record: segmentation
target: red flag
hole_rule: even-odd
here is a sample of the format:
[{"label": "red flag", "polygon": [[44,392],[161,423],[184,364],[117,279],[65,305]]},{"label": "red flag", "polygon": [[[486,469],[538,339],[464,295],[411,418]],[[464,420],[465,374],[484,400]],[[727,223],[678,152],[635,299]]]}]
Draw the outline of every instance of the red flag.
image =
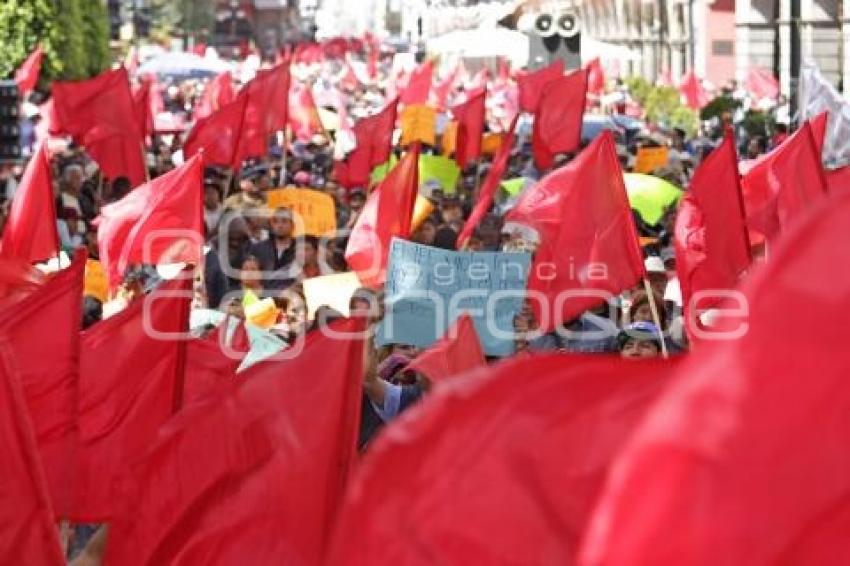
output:
[{"label": "red flag", "polygon": [[26,97],[36,87],[40,74],[41,67],[44,56],[44,52],[40,44],[25,60],[15,73],[14,81],[15,80],[22,97]]},{"label": "red flag", "polygon": [[237,564],[320,564],[356,453],[356,437],[362,391],[363,320],[347,319],[330,324],[336,337],[326,332],[309,334],[302,352],[283,361],[263,361],[246,371],[235,386],[221,396],[188,407],[163,429],[157,442],[121,483],[122,513],[111,522],[106,563],[131,566],[139,564]]},{"label": "red flag", "polygon": [[519,91],[519,106],[521,111],[533,113],[537,112],[540,99],[547,85],[553,81],[563,76],[564,72],[564,64],[562,60],[558,59],[550,65],[546,67],[533,72],[522,72],[518,74],[517,79]]},{"label": "red flag", "polygon": [[535,164],[540,171],[548,169],[553,165],[555,154],[578,151],[581,143],[581,133],[586,97],[587,75],[582,69],[548,83],[540,98],[533,125],[532,144]]},{"label": "red flag", "polygon": [[756,100],[766,99],[776,99],[780,91],[780,86],[778,81],[769,71],[757,66],[751,66],[747,73],[745,84],[747,91],[751,93]]},{"label": "red flag", "polygon": [[484,355],[472,318],[468,313],[464,312],[449,328],[444,336],[427,349],[409,364],[406,369],[422,373],[433,383],[443,382],[448,378],[455,376],[485,365]]},{"label": "red flag", "polygon": [[692,109],[699,110],[708,104],[710,99],[702,84],[693,71],[689,71],[683,78],[679,86],[679,90],[687,106]]},{"label": "red flag", "polygon": [[349,153],[344,163],[338,163],[339,169],[343,174],[340,183],[349,188],[368,186],[372,169],[388,161],[392,150],[392,137],[396,120],[398,99],[390,101],[378,114],[359,120],[353,128],[356,144],[355,149]]},{"label": "red flag", "polygon": [[96,220],[98,227],[98,245],[102,264],[112,287],[120,282],[127,268],[136,263],[154,264],[183,262],[197,264],[200,260],[200,246],[203,241],[204,220],[202,206],[203,158],[195,156],[183,165],[135,189],[119,201],[102,208],[100,216]]},{"label": "red flag", "polygon": [[472,92],[465,103],[452,107],[452,112],[458,123],[455,159],[459,167],[464,170],[470,162],[480,159],[482,138],[485,122],[485,111],[486,87],[478,91]]},{"label": "red flag", "polygon": [[[3,448],[2,467],[2,480],[0,484],[0,500],[4,501],[0,509],[0,564],[25,564],[35,566],[61,566],[66,564],[59,541],[58,531],[54,521],[54,514],[44,476],[36,449],[34,435],[24,403],[23,394],[12,366],[8,363],[0,363],[0,442]],[[0,356],[0,362],[5,362],[4,356]]]},{"label": "red flag", "polygon": [[747,306],[746,318],[724,317],[725,339],[709,341],[689,355],[613,465],[609,481],[595,511],[582,552],[582,565],[638,564],[845,564],[850,562],[847,534],[850,527],[850,457],[845,444],[850,432],[850,391],[846,386],[848,359],[846,323],[841,315],[850,311],[850,249],[845,245],[850,194],[826,197],[803,216],[771,252],[770,261],[743,286],[740,303]]},{"label": "red flag", "polygon": [[136,123],[132,94],[126,69],[122,68],[109,70],[89,80],[73,82],[54,82],[52,86],[55,116],[58,122],[50,126],[72,135],[75,141],[84,146],[108,177],[126,176],[135,187],[146,180],[146,169],[143,157],[143,139]]},{"label": "red flag", "polygon": [[20,383],[38,449],[53,507],[58,516],[66,516],[71,507],[71,467],[76,430],[75,421],[75,404],[78,380],[79,334],[84,271],[86,262],[84,250],[76,254],[71,266],[57,273],[41,287],[27,296],[25,300],[4,305],[0,313],[0,334],[7,347],[2,348],[7,367],[11,369]]},{"label": "red flag", "polygon": [[508,165],[513,147],[515,136],[515,129],[519,115],[515,115],[509,129],[481,187],[477,201],[457,240],[457,249],[462,249],[483,217],[488,213],[491,207],[497,190]]},{"label": "red flag", "polygon": [[207,396],[223,392],[234,383],[236,372],[245,354],[250,348],[244,324],[240,323],[236,326],[234,339],[229,344],[225,339],[226,332],[222,332],[229,325],[227,320],[214,331],[204,338],[191,340],[186,345],[185,381],[183,395],[183,404],[188,404]]},{"label": "red flag", "polygon": [[418,190],[418,170],[419,144],[413,144],[411,148],[370,195],[351,232],[345,254],[345,259],[363,284],[368,287],[376,288],[384,283],[390,244],[393,237],[406,238],[410,236],[412,214]]},{"label": "red flag", "polygon": [[157,431],[181,405],[189,308],[192,296],[192,278],[185,272],[177,279],[165,282],[151,294],[130,304],[124,311],[96,324],[81,334],[80,379],[78,410],[79,438],[77,465],[74,476],[74,508],[70,518],[76,522],[105,522],[114,515],[113,483],[118,473],[144,453],[157,436]]},{"label": "red flag", "polygon": [[29,162],[13,199],[0,244],[0,256],[18,258],[27,262],[38,262],[54,257],[60,249],[59,239],[55,220],[56,216],[50,163],[46,143],[42,143]]},{"label": "red flag", "polygon": [[446,108],[448,103],[448,98],[459,78],[461,69],[459,62],[450,73],[441,81],[434,86],[434,97],[438,108],[442,110]]},{"label": "red flag", "polygon": [[823,196],[826,190],[826,183],[820,159],[810,126],[807,121],[801,128],[767,156],[750,169],[742,179],[743,192],[746,208],[748,225],[769,238],[775,238],[791,220],[814,202]]},{"label": "red flag", "polygon": [[206,117],[233,101],[235,97],[232,75],[228,70],[218,75],[207,84],[203,92],[194,109],[193,115],[196,120]]},{"label": "red flag", "polygon": [[540,237],[540,244],[535,253],[527,289],[545,299],[544,304],[532,295],[532,306],[542,329],[547,331],[572,320],[584,311],[604,302],[609,296],[634,287],[646,273],[636,231],[611,133],[606,130],[571,162],[545,177],[522,195],[515,206],[506,216],[506,220],[529,226],[537,231]]},{"label": "red flag", "polygon": [[203,150],[204,162],[232,168],[238,161],[240,143],[249,97],[237,97],[237,99],[209,115],[195,122],[183,146],[184,157],[191,157]]},{"label": "red flag", "polygon": [[599,57],[596,57],[589,62],[585,67],[585,71],[587,74],[587,92],[596,95],[600,95],[604,93],[605,87],[605,75]]},{"label": "red flag", "polygon": [[850,191],[850,166],[846,166],[841,168],[833,170],[825,170],[825,174],[828,191],[830,193],[838,191]]},{"label": "red flag", "polygon": [[602,491],[611,461],[669,380],[670,364],[657,359],[628,362],[612,357],[543,355],[513,359],[442,385],[411,416],[394,422],[373,444],[354,477],[339,518],[326,563],[351,565],[432,563],[439,564],[572,564],[597,495]]},{"label": "red flag", "polygon": [[427,104],[432,83],[433,65],[432,61],[427,61],[415,69],[411,75],[407,85],[401,93],[400,102],[405,105]]},{"label": "red flag", "polygon": [[352,91],[356,90],[360,86],[360,82],[350,63],[347,58],[343,60],[341,76],[338,81],[339,87],[345,90]]},{"label": "red flag", "polygon": [[259,71],[256,76],[240,92],[238,96],[247,98],[245,113],[236,157],[231,167],[238,169],[247,157],[264,158],[268,152],[268,141],[271,134],[285,129],[288,121],[290,74],[288,61],[273,68]]},{"label": "red flag", "polygon": [[324,130],[313,96],[312,91],[310,86],[299,83],[293,85],[289,95],[289,103],[290,107],[289,118],[289,124],[297,140],[309,141],[312,136],[317,134],[324,135]]},{"label": "red flag", "polygon": [[155,115],[153,111],[153,103],[154,91],[156,84],[154,77],[145,77],[141,83],[133,94],[133,101],[136,124],[139,131],[144,137],[152,136],[154,132],[154,121]]},{"label": "red flag", "polygon": [[192,49],[192,53],[201,57],[205,57],[207,47],[206,43],[202,42],[198,42],[200,43],[195,44]]},{"label": "red flag", "polygon": [[44,275],[27,260],[0,255],[0,298],[6,306],[25,297],[30,293],[42,285],[44,281]]},{"label": "red flag", "polygon": [[[705,158],[695,172],[688,191],[679,205],[674,232],[674,243],[676,251],[676,267],[681,288],[686,322],[692,307],[691,300],[695,293],[731,290],[735,288],[741,276],[751,264],[750,248],[737,167],[737,158],[734,139],[731,130],[727,130],[724,141]],[[709,308],[717,305],[721,297],[715,296],[713,300],[699,302],[701,308]]]}]

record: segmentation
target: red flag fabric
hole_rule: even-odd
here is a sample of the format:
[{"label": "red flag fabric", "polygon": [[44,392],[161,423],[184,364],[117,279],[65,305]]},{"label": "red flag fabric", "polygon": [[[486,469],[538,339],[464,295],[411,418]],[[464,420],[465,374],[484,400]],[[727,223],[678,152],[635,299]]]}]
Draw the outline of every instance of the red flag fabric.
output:
[{"label": "red flag fabric", "polygon": [[200,260],[200,247],[203,241],[204,223],[202,204],[203,158],[195,156],[183,165],[135,189],[119,201],[102,208],[100,216],[96,220],[98,228],[98,244],[101,262],[111,286],[117,285],[122,279],[127,268],[136,263],[154,264],[183,262],[197,264]]},{"label": "red flag fabric", "polygon": [[202,150],[205,163],[228,167],[233,167],[239,157],[239,146],[242,134],[249,97],[238,97],[234,101],[222,107],[208,116],[195,122],[183,146],[184,156],[188,158],[195,156]]},{"label": "red flag fabric", "polygon": [[348,319],[330,323],[336,336],[326,332],[309,334],[302,352],[283,361],[263,361],[247,370],[237,384],[220,397],[190,405],[163,429],[157,442],[121,483],[123,511],[111,524],[105,563],[130,566],[145,564],[236,564],[320,564],[356,453],[356,437],[362,391],[363,320]]},{"label": "red flag fabric", "polygon": [[192,116],[197,120],[204,118],[235,100],[232,75],[228,70],[218,75],[207,84],[201,96],[196,105]]},{"label": "red flag fabric", "polygon": [[743,286],[741,303],[747,305],[746,318],[728,317],[718,330],[728,334],[691,352],[613,465],[609,482],[597,505],[582,552],[582,565],[671,564],[705,565],[714,564],[845,564],[850,560],[846,539],[850,523],[850,454],[845,448],[850,429],[850,391],[846,386],[848,359],[844,313],[850,312],[850,249],[844,244],[850,208],[850,194],[827,196],[803,216],[771,252],[770,261]]},{"label": "red flag fabric", "polygon": [[410,105],[427,104],[432,83],[433,65],[432,61],[426,61],[414,70],[411,75],[406,87],[402,91],[400,97],[400,102],[405,105]]},{"label": "red flag fabric", "polygon": [[628,362],[612,357],[549,355],[510,359],[494,367],[484,368],[435,388],[430,398],[408,417],[392,423],[370,448],[351,483],[326,563],[351,565],[436,563],[441,564],[572,564],[595,499],[603,488],[611,461],[669,380],[670,364],[657,359]]},{"label": "red flag fabric", "polygon": [[153,97],[155,96],[154,89],[157,88],[155,79],[152,77],[145,77],[133,94],[133,101],[136,123],[138,130],[142,136],[147,137],[152,136],[154,132],[154,123],[155,115],[153,111]]},{"label": "red flag fabric", "polygon": [[5,306],[23,298],[43,284],[45,276],[27,260],[0,255],[0,298]]},{"label": "red flag fabric", "polygon": [[323,135],[324,130],[313,96],[310,86],[299,83],[295,83],[290,90],[289,101],[290,110],[289,115],[289,124],[292,129],[294,135],[297,140],[308,141],[316,134]]},{"label": "red flag fabric", "polygon": [[585,71],[587,74],[587,92],[591,94],[598,95],[604,93],[605,87],[605,75],[599,57],[596,57],[589,62],[585,67]]},{"label": "red flag fabric", "polygon": [[457,239],[457,249],[461,251],[480,222],[489,211],[502,178],[507,169],[514,143],[518,115],[515,115],[509,129],[480,189],[478,199],[469,217],[464,224],[463,228]]},{"label": "red flag fabric", "polygon": [[0,255],[4,257],[13,257],[29,262],[38,262],[56,256],[60,248],[56,222],[55,202],[52,183],[51,168],[46,143],[42,143],[29,162],[13,198],[10,211],[3,230],[3,236],[0,242]]},{"label": "red flag fabric", "polygon": [[405,369],[422,373],[433,383],[443,383],[449,378],[485,365],[484,354],[472,318],[468,313],[464,312],[449,328],[446,334],[411,362]]},{"label": "red flag fabric", "polygon": [[250,348],[244,325],[240,322],[236,327],[234,339],[229,343],[224,339],[226,332],[222,332],[227,326],[228,322],[224,321],[221,326],[204,338],[191,340],[186,345],[186,359],[183,402],[187,405],[206,396],[221,393],[230,387],[234,382],[237,370],[245,354]]},{"label": "red flag fabric", "polygon": [[833,170],[826,170],[825,174],[828,191],[830,193],[838,191],[850,191],[850,166],[846,166],[841,168]]},{"label": "red flag fabric", "polygon": [[540,244],[535,253],[528,284],[532,306],[541,328],[547,331],[572,320],[584,311],[604,302],[611,295],[633,287],[645,276],[643,259],[615,148],[612,133],[605,131],[570,163],[548,175],[521,195],[516,205],[506,216],[506,221],[528,226],[539,232]]},{"label": "red flag fabric", "polygon": [[763,99],[771,99],[775,100],[778,96],[780,91],[780,86],[778,80],[774,77],[772,73],[758,66],[751,66],[747,73],[745,84],[747,91],[752,94],[757,101]]},{"label": "red flag fabric", "polygon": [[768,238],[775,238],[791,220],[814,202],[822,197],[826,190],[826,181],[810,124],[806,122],[802,127],[767,156],[750,169],[742,179],[742,185],[748,225]]},{"label": "red flag fabric", "polygon": [[78,406],[79,440],[77,451],[77,465],[74,471],[74,507],[69,517],[76,522],[105,522],[113,517],[115,506],[113,483],[119,472],[145,452],[157,436],[157,431],[181,405],[185,360],[186,337],[192,292],[191,276],[185,272],[178,278],[164,283],[152,293],[132,303],[123,311],[90,327],[81,337],[79,401]]},{"label": "red flag fabric", "polygon": [[418,169],[419,145],[415,143],[370,195],[351,232],[344,257],[351,269],[355,271],[364,286],[375,288],[380,287],[385,279],[390,244],[393,237],[406,238],[410,235],[412,214],[418,190]]},{"label": "red flag fabric", "polygon": [[538,169],[545,170],[551,168],[556,154],[578,151],[581,143],[581,131],[586,99],[587,73],[582,69],[548,83],[540,97],[534,120],[532,135],[532,147],[535,163]]},{"label": "red flag fabric", "polygon": [[[707,156],[696,170],[690,184],[690,189],[681,200],[677,214],[673,240],[676,252],[676,267],[681,288],[686,322],[690,322],[691,300],[695,293],[732,290],[736,287],[741,276],[751,264],[750,248],[738,172],[734,137],[731,131],[727,131],[723,142]],[[700,301],[700,308],[710,308],[718,304],[720,297],[716,296],[714,300]]]},{"label": "red flag fabric", "polygon": [[452,113],[458,122],[455,155],[455,160],[462,171],[469,163],[480,158],[482,138],[485,124],[485,110],[486,88],[470,93],[467,101],[452,108]]},{"label": "red flag fabric", "polygon": [[41,67],[44,56],[44,51],[39,44],[16,71],[14,79],[23,98],[25,98],[36,87],[40,74]]},{"label": "red flag fabric", "polygon": [[448,100],[450,95],[460,76],[461,67],[459,62],[450,73],[441,81],[434,86],[434,95],[436,104],[439,109],[443,110],[447,108]]},{"label": "red flag fabric", "polygon": [[71,266],[59,272],[21,301],[3,304],[0,314],[0,336],[5,345],[2,349],[7,366],[20,384],[46,479],[53,507],[58,516],[66,516],[71,506],[71,468],[76,430],[75,404],[78,381],[79,335],[84,272],[86,261],[84,250],[76,254]]},{"label": "red flag fabric", "polygon": [[136,123],[132,94],[126,69],[122,68],[109,70],[89,80],[70,82],[53,82],[52,89],[55,115],[57,123],[50,126],[73,136],[76,142],[84,146],[110,179],[125,175],[135,187],[146,180],[146,169],[143,157],[143,139]]},{"label": "red flag fabric", "polygon": [[529,72],[519,73],[517,77],[519,92],[519,104],[520,110],[525,112],[536,113],[538,109],[540,99],[544,91],[548,84],[564,75],[564,64],[562,60],[558,59],[550,65],[546,67],[533,72]]},{"label": "red flag fabric", "polygon": [[289,63],[285,62],[268,70],[261,70],[240,92],[238,96],[247,98],[245,113],[236,157],[231,166],[237,170],[247,157],[263,158],[267,155],[269,136],[275,132],[285,130],[288,122],[290,76]]},{"label": "red flag fabric", "polygon": [[687,106],[692,109],[698,110],[707,105],[710,99],[702,84],[693,71],[689,71],[683,78],[679,86],[679,90]]},{"label": "red flag fabric", "polygon": [[24,563],[35,566],[61,566],[66,564],[60,544],[57,527],[54,522],[54,513],[35,443],[34,435],[24,403],[23,394],[13,367],[0,356],[0,444],[3,448],[2,469],[3,480],[0,484],[0,500],[4,501],[0,509],[0,564],[17,564]]},{"label": "red flag fabric", "polygon": [[356,144],[355,149],[349,153],[344,163],[343,172],[339,180],[343,186],[350,188],[368,186],[372,169],[377,166],[387,162],[390,158],[392,147],[392,138],[396,120],[398,99],[390,101],[378,114],[359,120],[353,128]]}]

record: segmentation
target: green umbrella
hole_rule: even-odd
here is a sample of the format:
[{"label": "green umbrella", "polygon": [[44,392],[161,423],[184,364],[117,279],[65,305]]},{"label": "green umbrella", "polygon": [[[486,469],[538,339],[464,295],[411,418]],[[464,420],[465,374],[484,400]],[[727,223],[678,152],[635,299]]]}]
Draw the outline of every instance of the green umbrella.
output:
[{"label": "green umbrella", "polygon": [[638,212],[645,222],[651,225],[657,224],[667,208],[677,203],[682,194],[682,190],[665,180],[651,175],[634,173],[625,173],[624,178],[630,206]]}]

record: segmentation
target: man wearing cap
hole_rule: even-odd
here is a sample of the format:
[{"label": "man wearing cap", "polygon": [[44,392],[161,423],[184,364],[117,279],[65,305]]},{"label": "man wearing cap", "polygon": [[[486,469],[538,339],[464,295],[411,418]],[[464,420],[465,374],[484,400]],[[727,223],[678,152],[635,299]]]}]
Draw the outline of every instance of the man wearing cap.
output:
[{"label": "man wearing cap", "polygon": [[646,322],[637,322],[631,324],[621,331],[618,337],[618,344],[621,357],[627,359],[652,358],[659,356],[661,352],[661,339],[657,328],[654,324]]},{"label": "man wearing cap", "polygon": [[273,211],[269,222],[270,228],[269,238],[252,245],[249,253],[257,258],[263,273],[264,287],[268,290],[281,290],[286,288],[296,281],[297,273],[294,272],[293,267],[296,251],[295,241],[293,237],[293,217],[290,208],[280,207]]},{"label": "man wearing cap", "polygon": [[239,180],[240,192],[230,196],[225,201],[225,208],[229,210],[233,210],[241,212],[249,208],[264,208],[266,205],[266,197],[259,185],[255,182],[263,173],[262,169],[254,167],[252,168],[245,168],[241,171]]}]

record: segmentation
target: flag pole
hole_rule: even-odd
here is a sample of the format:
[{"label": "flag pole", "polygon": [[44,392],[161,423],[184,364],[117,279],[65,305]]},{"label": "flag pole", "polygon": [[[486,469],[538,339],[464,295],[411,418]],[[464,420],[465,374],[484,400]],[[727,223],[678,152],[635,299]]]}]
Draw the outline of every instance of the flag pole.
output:
[{"label": "flag pole", "polygon": [[655,301],[655,297],[649,281],[648,277],[644,275],[643,279],[644,287],[647,294],[649,304],[654,323],[656,327],[660,341],[662,358],[666,359],[670,357],[666,346],[658,309]]},{"label": "flag pole", "polygon": [[150,174],[147,166],[145,146],[143,140],[140,144],[140,149],[143,168],[146,182],[150,182],[151,178],[150,179]]}]

